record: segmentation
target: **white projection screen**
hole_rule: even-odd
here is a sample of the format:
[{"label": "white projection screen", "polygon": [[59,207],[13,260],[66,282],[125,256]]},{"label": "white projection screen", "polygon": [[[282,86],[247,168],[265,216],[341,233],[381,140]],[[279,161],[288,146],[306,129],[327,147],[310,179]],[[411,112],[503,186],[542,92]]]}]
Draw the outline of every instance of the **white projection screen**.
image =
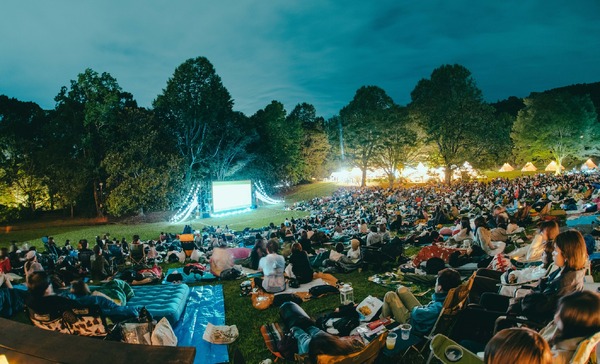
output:
[{"label": "white projection screen", "polygon": [[247,208],[252,206],[252,186],[250,180],[245,180],[241,181],[230,181],[222,182],[212,181],[212,188],[213,212],[216,213],[233,210]]}]

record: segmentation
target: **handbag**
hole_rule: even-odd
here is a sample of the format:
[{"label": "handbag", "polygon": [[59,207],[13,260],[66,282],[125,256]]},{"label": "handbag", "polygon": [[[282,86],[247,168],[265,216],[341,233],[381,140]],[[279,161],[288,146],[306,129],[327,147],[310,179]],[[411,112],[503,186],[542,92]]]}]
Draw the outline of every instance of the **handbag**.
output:
[{"label": "handbag", "polygon": [[270,307],[274,300],[274,295],[269,293],[267,293],[259,289],[257,292],[252,292],[251,298],[253,307],[259,310],[264,310]]}]

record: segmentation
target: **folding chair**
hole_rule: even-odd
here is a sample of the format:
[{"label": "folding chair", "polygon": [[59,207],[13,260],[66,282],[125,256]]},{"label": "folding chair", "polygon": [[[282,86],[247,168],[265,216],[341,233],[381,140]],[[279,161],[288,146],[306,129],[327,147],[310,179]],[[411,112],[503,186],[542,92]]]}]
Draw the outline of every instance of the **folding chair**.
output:
[{"label": "folding chair", "polygon": [[432,338],[430,345],[430,349],[433,356],[443,363],[446,364],[452,364],[456,363],[463,364],[483,364],[483,359],[479,357],[474,353],[473,353],[442,334],[437,334]]},{"label": "folding chair", "polygon": [[184,242],[182,241],[181,245],[184,252],[186,256],[186,258],[190,258],[191,254],[192,254],[193,250],[197,249],[197,247],[195,243],[193,241],[189,242]]},{"label": "folding chair", "polygon": [[600,341],[600,332],[599,332],[580,342],[576,350],[571,359],[570,364],[585,364],[589,362],[598,363],[598,352],[600,348],[598,348]]},{"label": "folding chair", "polygon": [[117,264],[122,264],[124,261],[124,255],[122,250],[120,244],[107,244],[108,251],[112,260]]},{"label": "folding chair", "polygon": [[[421,342],[410,347],[406,351],[403,355],[403,358],[411,349],[417,351],[420,356],[424,358],[424,353],[428,348],[428,344],[436,334],[440,334],[449,333],[453,326],[457,318],[458,314],[465,306],[468,300],[469,294],[475,278],[475,273],[473,273],[467,281],[462,283],[461,285],[449,291],[443,305],[443,307],[437,320],[429,334],[424,336]],[[433,357],[433,353],[431,351],[426,363],[430,363]],[[417,346],[422,345],[420,348]]]},{"label": "folding chair", "polygon": [[130,250],[129,259],[132,265],[140,264],[144,264],[145,260],[144,244],[139,243],[141,244],[130,244]]}]

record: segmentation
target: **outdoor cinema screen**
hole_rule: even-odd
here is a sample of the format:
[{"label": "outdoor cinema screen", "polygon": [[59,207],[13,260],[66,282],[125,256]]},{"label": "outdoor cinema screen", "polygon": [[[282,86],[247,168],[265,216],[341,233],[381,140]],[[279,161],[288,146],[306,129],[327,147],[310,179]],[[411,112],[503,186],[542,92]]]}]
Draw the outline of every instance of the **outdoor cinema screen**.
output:
[{"label": "outdoor cinema screen", "polygon": [[252,186],[250,180],[244,180],[242,181],[212,182],[212,188],[213,210],[214,213],[251,207],[252,203]]}]

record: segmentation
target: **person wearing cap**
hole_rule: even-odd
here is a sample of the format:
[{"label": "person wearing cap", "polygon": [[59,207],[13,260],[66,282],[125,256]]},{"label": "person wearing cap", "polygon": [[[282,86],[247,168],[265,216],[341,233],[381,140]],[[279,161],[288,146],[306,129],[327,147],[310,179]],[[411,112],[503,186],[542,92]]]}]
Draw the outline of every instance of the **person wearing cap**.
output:
[{"label": "person wearing cap", "polygon": [[26,261],[24,265],[24,271],[26,278],[30,276],[33,272],[38,271],[43,271],[44,269],[41,264],[37,261],[37,254],[35,250],[31,250],[27,252],[26,257]]}]

